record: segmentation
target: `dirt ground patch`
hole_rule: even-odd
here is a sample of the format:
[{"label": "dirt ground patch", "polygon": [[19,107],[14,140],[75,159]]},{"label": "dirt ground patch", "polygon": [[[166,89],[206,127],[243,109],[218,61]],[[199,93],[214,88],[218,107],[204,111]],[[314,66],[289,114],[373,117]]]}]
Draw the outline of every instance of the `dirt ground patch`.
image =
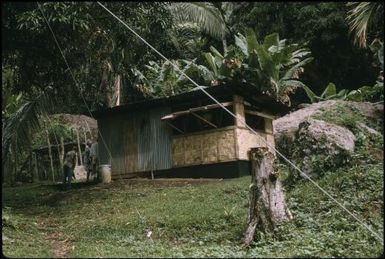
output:
[{"label": "dirt ground patch", "polygon": [[155,187],[177,187],[189,185],[199,185],[209,183],[221,182],[224,180],[222,179],[216,179],[202,178],[198,179],[190,178],[160,178],[152,180],[153,179],[143,178],[135,178],[131,179],[126,179],[113,181],[111,184],[111,187],[118,186],[123,186],[121,185],[129,186],[141,184],[141,185],[145,184],[146,185],[152,185]]},{"label": "dirt ground patch", "polygon": [[69,258],[69,253],[72,249],[72,245],[73,237],[68,236],[61,232],[57,223],[53,222],[47,218],[39,216],[37,219],[38,229],[43,232],[44,238],[47,241],[51,244],[54,254],[54,258]]}]

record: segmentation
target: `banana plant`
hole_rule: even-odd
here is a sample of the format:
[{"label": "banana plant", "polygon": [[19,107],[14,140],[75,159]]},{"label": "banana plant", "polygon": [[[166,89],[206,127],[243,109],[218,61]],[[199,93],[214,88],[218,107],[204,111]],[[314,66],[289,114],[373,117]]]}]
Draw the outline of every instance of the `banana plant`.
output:
[{"label": "banana plant", "polygon": [[299,75],[304,71],[303,67],[313,59],[310,55],[310,51],[305,48],[301,48],[296,44],[287,45],[285,39],[280,41],[278,33],[274,33],[266,36],[263,42],[259,43],[253,30],[247,27],[244,34],[238,33],[235,37],[235,46],[229,46],[225,56],[220,53],[213,47],[210,48],[211,52],[204,54],[208,68],[213,72],[215,79],[224,82],[238,82],[247,83],[256,87],[263,93],[272,95],[281,102],[290,104],[289,94],[299,87],[305,86],[299,79]]},{"label": "banana plant", "polygon": [[[179,59],[177,60],[166,61],[160,65],[154,61],[150,61],[148,65],[145,66],[146,70],[142,72],[137,69],[132,69],[137,78],[138,82],[136,86],[138,90],[142,92],[145,96],[154,98],[171,96],[194,89],[194,86],[180,71],[184,72],[188,76],[200,84],[204,84],[215,79],[214,73],[204,66],[196,64],[196,59],[190,61],[188,60]],[[176,69],[170,62],[177,66],[180,70]]]},{"label": "banana plant", "polygon": [[336,87],[334,83],[329,83],[325,88],[323,92],[320,96],[317,96],[309,87],[305,86],[303,88],[312,104],[321,101],[322,101],[334,99],[338,99],[343,100],[347,98],[349,94],[353,97],[352,92],[349,93],[348,90],[344,89],[340,90],[337,94],[336,89]]}]

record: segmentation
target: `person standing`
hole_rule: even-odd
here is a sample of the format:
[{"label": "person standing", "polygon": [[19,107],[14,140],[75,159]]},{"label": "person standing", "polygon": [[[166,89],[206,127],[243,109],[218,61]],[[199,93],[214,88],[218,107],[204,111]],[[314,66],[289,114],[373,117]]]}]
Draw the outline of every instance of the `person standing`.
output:
[{"label": "person standing", "polygon": [[90,151],[90,155],[92,167],[92,172],[95,176],[96,173],[96,181],[99,181],[99,175],[97,171],[98,161],[98,143],[96,140],[91,146]]},{"label": "person standing", "polygon": [[74,178],[74,170],[76,163],[76,146],[74,145],[72,149],[73,150],[68,151],[65,156],[63,168],[64,174],[63,184],[66,189],[71,189],[71,181],[73,176]]},{"label": "person standing", "polygon": [[90,181],[89,180],[89,177],[92,171],[92,163],[90,153],[91,146],[92,142],[89,140],[87,140],[87,141],[84,154],[84,162],[85,168],[87,172],[87,178],[86,182]]}]

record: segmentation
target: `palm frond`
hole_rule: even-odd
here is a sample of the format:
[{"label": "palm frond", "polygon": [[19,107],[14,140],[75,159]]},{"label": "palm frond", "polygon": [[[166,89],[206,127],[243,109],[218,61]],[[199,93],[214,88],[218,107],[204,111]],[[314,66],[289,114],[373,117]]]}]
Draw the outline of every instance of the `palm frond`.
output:
[{"label": "palm frond", "polygon": [[309,57],[299,62],[288,70],[287,70],[282,78],[282,79],[287,80],[293,78],[296,73],[298,73],[298,72],[302,67],[310,62],[314,59],[313,57]]},{"label": "palm frond", "polygon": [[43,92],[35,99],[27,102],[23,105],[14,113],[5,119],[3,127],[2,137],[2,141],[3,163],[8,160],[7,158],[9,151],[11,147],[15,152],[20,153],[27,148],[31,146],[32,140],[32,133],[33,133],[40,129],[40,119],[39,115],[46,114],[53,105],[49,105],[51,101],[47,94]]},{"label": "palm frond", "polygon": [[380,2],[347,2],[347,6],[351,8],[348,12],[347,20],[349,24],[349,29],[350,33],[354,33],[354,43],[357,43],[361,47],[366,47],[367,31],[368,25],[371,18],[374,12],[380,8]]},{"label": "palm frond", "polygon": [[213,37],[218,39],[222,39],[227,32],[226,26],[224,21],[219,11],[216,7],[209,3],[205,2],[180,2],[171,4],[172,12],[176,21],[181,23],[186,22],[191,22],[196,23],[208,34]]}]

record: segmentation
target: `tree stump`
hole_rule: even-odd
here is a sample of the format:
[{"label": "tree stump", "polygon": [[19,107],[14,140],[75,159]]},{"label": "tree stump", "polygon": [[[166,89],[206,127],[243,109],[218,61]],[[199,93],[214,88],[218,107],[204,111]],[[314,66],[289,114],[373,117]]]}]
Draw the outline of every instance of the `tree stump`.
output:
[{"label": "tree stump", "polygon": [[252,171],[252,182],[250,188],[250,196],[249,213],[246,232],[245,233],[242,242],[244,246],[249,246],[253,239],[257,227],[265,233],[272,233],[276,223],[292,219],[292,215],[286,205],[281,183],[278,178],[278,174],[274,170],[275,156],[265,147],[261,147],[259,148],[252,148],[249,153]]}]

